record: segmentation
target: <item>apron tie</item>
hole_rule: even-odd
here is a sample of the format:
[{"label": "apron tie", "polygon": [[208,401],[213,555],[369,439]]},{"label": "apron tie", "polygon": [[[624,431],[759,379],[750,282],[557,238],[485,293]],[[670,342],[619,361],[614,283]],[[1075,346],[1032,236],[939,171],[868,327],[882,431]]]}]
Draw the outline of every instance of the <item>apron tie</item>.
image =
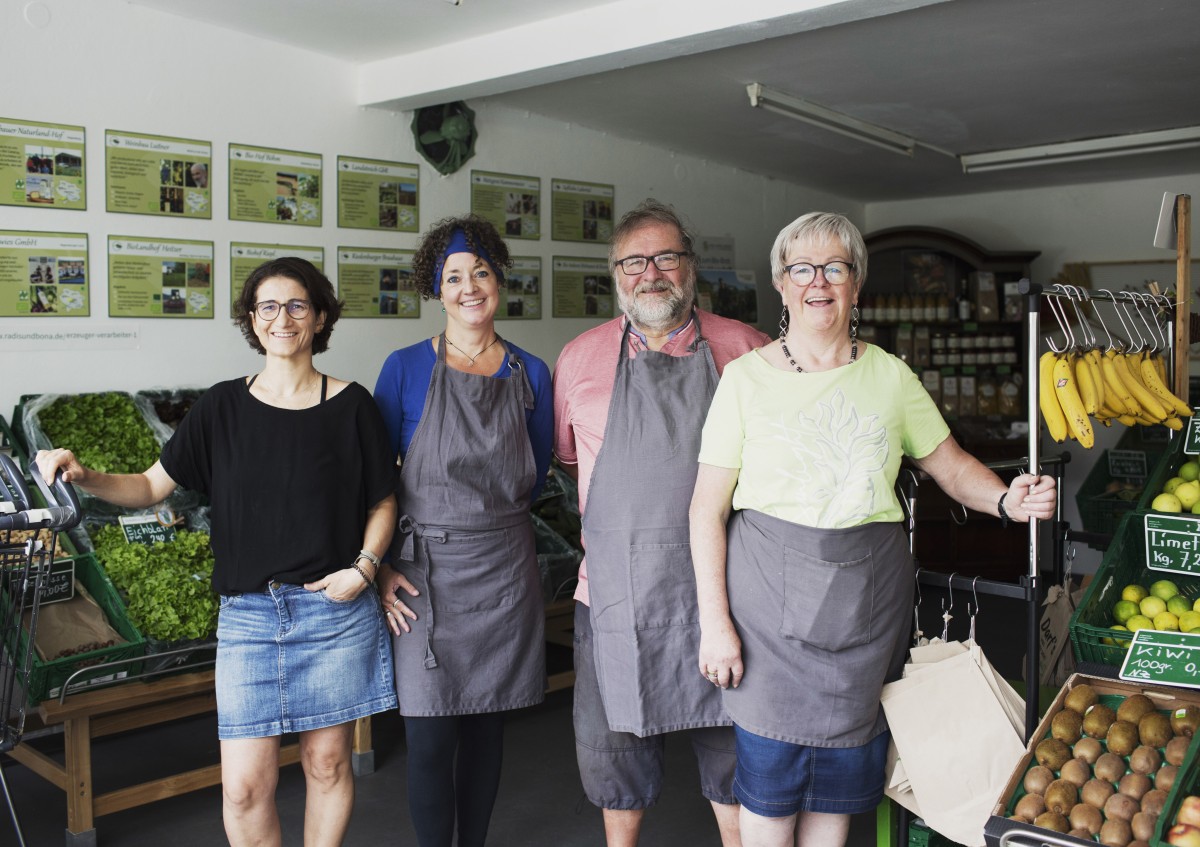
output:
[{"label": "apron tie", "polygon": [[426,669],[433,669],[439,666],[433,650],[433,638],[435,623],[432,571],[432,559],[429,554],[428,540],[445,543],[448,536],[445,531],[427,528],[418,523],[410,516],[406,514],[399,519],[398,530],[401,535],[399,557],[402,561],[415,563],[415,547],[414,538],[419,538],[426,568],[425,591],[428,606],[425,630],[426,636],[426,649],[423,664]]}]

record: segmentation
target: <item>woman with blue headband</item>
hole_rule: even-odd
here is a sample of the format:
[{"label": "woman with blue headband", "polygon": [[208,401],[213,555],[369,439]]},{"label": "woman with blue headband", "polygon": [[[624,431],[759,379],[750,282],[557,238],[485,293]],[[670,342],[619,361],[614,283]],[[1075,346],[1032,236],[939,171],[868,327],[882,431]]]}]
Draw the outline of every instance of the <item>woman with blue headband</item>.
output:
[{"label": "woman with blue headband", "polygon": [[500,781],[504,712],[542,702],[545,688],[544,608],[529,506],[546,477],[551,453],[553,418],[550,372],[544,362],[497,336],[494,320],[510,259],[504,240],[487,220],[473,215],[442,220],[425,233],[413,259],[414,283],[424,298],[440,300],[446,324],[441,334],[390,354],[374,389],[401,469],[397,493],[401,517],[388,563],[382,567],[378,581],[384,612],[393,635],[396,690],[408,740],[408,800],[420,847],[450,847],[457,825],[459,847],[482,847]]}]

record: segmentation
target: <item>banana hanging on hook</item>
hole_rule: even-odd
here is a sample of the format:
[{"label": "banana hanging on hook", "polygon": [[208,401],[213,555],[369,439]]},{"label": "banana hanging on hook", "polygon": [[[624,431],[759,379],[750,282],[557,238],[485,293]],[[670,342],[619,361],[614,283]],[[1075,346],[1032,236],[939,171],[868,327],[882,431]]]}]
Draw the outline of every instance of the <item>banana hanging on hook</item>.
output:
[{"label": "banana hanging on hook", "polygon": [[1075,353],[1070,356],[1071,368],[1085,412],[1090,416],[1096,416],[1099,406],[1096,388],[1092,378],[1089,364],[1084,356]]},{"label": "banana hanging on hook", "polygon": [[1068,427],[1063,410],[1059,403],[1054,385],[1054,371],[1058,355],[1049,350],[1039,358],[1039,406],[1043,420],[1052,439],[1059,444],[1066,439]]},{"label": "banana hanging on hook", "polygon": [[1160,376],[1152,356],[1146,355],[1139,361],[1139,372],[1143,382],[1149,391],[1157,397],[1167,408],[1169,412],[1173,412],[1175,416],[1186,417],[1192,416],[1193,412],[1190,406],[1169,390]]},{"label": "banana hanging on hook", "polygon": [[1094,432],[1079,391],[1076,386],[1076,380],[1072,372],[1069,357],[1061,356],[1054,362],[1053,373],[1054,391],[1069,430],[1082,447],[1090,449],[1094,444]]},{"label": "banana hanging on hook", "polygon": [[1136,402],[1117,372],[1114,362],[1117,353],[1113,348],[1103,354],[1099,360],[1101,370],[1105,385],[1106,397],[1106,404],[1121,416],[1134,415],[1139,411]]},{"label": "banana hanging on hook", "polygon": [[1163,405],[1142,383],[1139,377],[1131,370],[1129,354],[1114,356],[1113,361],[1117,373],[1135,400],[1143,415],[1151,419],[1156,423],[1161,422],[1168,417],[1168,410]]}]

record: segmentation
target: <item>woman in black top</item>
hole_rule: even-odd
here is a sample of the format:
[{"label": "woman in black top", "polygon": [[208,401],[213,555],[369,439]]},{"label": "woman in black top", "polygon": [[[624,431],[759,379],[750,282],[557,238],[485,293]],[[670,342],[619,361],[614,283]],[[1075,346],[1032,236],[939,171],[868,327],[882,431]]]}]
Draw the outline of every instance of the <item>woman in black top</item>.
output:
[{"label": "woman in black top", "polygon": [[394,464],[386,429],[371,396],[363,387],[318,373],[312,356],[325,350],[341,308],[329,280],[307,261],[289,257],[266,263],[249,275],[239,299],[235,321],[252,347],[267,358],[260,374],[216,384],[200,398],[162,451],[159,462],[141,474],[107,474],[84,468],[69,450],[40,451],[37,462],[49,479],[61,468],[65,479],[104,499],[126,507],[143,508],[165,499],[178,485],[207,493],[212,502],[213,587],[221,594],[216,679],[225,827],[231,844],[280,845],[281,830],[274,802],[280,734],[298,732],[307,787],[304,844],[340,845],[354,800],[350,756],[354,720],[396,707],[388,639],[373,585],[378,558],[388,547],[396,520]]}]

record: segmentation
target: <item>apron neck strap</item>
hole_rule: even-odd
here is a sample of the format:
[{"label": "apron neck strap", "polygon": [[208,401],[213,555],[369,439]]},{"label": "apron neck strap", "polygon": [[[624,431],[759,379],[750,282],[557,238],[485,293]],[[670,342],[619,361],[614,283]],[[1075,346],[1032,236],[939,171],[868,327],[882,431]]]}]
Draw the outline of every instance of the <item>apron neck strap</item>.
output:
[{"label": "apron neck strap", "polygon": [[[698,309],[693,306],[690,319],[677,329],[676,333],[685,331],[688,322],[695,322],[695,331],[693,339],[687,348],[689,353],[695,353],[703,340]],[[632,331],[632,321],[626,315],[622,334],[621,347],[621,357],[628,357],[628,337]],[[638,334],[645,345],[645,337],[638,333]]]}]

